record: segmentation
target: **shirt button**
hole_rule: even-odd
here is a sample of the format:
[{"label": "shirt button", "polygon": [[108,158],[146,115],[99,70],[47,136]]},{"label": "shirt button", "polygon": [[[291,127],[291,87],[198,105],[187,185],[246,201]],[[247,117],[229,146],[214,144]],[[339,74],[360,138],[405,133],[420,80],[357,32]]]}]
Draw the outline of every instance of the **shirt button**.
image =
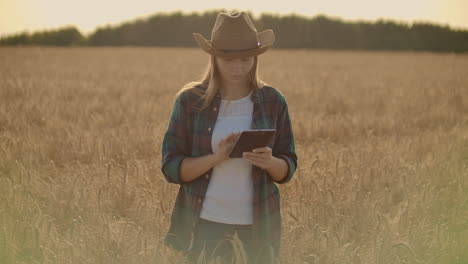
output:
[{"label": "shirt button", "polygon": [[210,127],[209,126],[208,131],[211,131],[213,129]]},{"label": "shirt button", "polygon": [[197,202],[200,203],[201,203],[201,198],[198,198]]},{"label": "shirt button", "polygon": [[214,106],[213,111],[217,111],[217,108],[215,107]]},{"label": "shirt button", "polygon": [[209,179],[209,174],[206,174],[205,177],[207,179]]}]

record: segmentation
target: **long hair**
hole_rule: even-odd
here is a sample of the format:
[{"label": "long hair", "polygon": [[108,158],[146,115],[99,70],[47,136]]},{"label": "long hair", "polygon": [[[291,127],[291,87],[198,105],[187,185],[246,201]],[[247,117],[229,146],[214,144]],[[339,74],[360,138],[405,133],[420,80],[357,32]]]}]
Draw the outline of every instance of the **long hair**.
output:
[{"label": "long hair", "polygon": [[[199,80],[188,83],[181,88],[175,96],[179,96],[183,91],[189,90],[195,93],[200,96],[202,103],[200,110],[202,110],[209,106],[217,92],[221,89],[222,85],[222,80],[216,64],[215,56],[211,55],[210,60],[208,64],[204,73]],[[251,92],[257,88],[262,88],[266,83],[259,78],[258,69],[258,56],[255,56],[253,65],[248,75],[248,84]],[[191,89],[196,86],[203,86],[207,92],[203,93],[198,89]]]}]

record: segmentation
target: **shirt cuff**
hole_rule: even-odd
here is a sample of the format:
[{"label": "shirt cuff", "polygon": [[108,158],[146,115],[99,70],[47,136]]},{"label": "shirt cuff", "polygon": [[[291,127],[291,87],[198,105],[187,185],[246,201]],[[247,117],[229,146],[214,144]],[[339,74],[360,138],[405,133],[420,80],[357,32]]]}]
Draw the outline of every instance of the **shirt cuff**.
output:
[{"label": "shirt cuff", "polygon": [[180,171],[182,162],[185,157],[186,156],[181,155],[179,156],[173,157],[162,169],[163,174],[168,182],[176,184],[182,184],[185,182],[182,182],[180,175]]}]

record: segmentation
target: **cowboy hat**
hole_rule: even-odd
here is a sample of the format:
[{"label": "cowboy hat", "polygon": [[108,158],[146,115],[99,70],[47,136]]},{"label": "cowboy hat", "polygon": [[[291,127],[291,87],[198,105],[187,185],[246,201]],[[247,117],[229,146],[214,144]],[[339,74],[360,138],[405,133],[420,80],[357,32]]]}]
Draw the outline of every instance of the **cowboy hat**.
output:
[{"label": "cowboy hat", "polygon": [[214,56],[235,58],[244,57],[251,57],[259,55],[265,52],[275,41],[275,36],[273,30],[269,29],[258,33],[250,18],[245,12],[232,11],[227,13],[219,13],[217,16],[216,21],[212,30],[211,40],[205,39],[201,34],[193,33],[196,42],[204,51]]}]

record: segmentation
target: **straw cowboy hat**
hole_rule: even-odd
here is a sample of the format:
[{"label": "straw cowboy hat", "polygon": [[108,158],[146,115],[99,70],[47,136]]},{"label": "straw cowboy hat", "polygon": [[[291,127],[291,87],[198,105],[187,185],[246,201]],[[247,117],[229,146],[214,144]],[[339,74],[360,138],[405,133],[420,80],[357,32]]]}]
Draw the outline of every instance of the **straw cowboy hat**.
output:
[{"label": "straw cowboy hat", "polygon": [[274,43],[275,39],[274,32],[270,29],[258,33],[250,18],[245,12],[232,11],[227,13],[219,13],[213,28],[210,40],[205,39],[201,34],[193,33],[195,40],[201,49],[214,56],[235,58],[244,57],[251,57],[259,55],[263,53]]}]

